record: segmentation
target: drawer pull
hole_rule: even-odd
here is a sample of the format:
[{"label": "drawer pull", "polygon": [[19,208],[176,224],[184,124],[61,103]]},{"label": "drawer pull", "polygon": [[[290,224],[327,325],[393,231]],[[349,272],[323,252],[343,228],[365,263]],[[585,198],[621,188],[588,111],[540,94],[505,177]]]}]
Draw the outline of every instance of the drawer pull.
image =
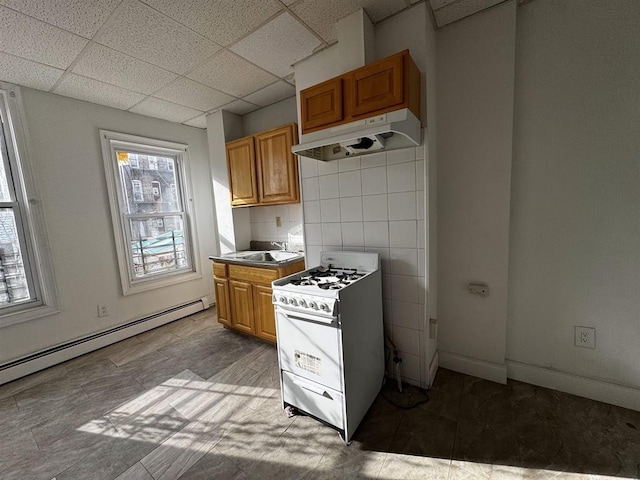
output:
[{"label": "drawer pull", "polygon": [[298,380],[293,379],[293,383],[296,385],[306,390],[318,395],[322,396],[331,400],[334,398],[325,390]]}]

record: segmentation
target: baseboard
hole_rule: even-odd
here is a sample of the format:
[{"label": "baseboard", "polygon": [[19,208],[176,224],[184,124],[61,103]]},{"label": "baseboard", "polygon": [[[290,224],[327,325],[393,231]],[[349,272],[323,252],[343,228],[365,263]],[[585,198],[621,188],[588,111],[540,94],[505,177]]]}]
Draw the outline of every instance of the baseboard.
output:
[{"label": "baseboard", "polygon": [[458,372],[474,376],[506,385],[507,375],[507,369],[506,364],[497,364],[473,358],[442,351],[440,349],[439,354],[439,365],[445,368]]},{"label": "baseboard", "polygon": [[507,360],[508,378],[544,387],[630,409],[640,411],[640,389],[633,388],[607,382],[548,369],[514,361]]},{"label": "baseboard", "polygon": [[13,361],[0,367],[0,385],[17,379],[109,345],[198,312],[204,310],[206,297],[177,307],[153,314],[148,316],[128,323],[41,351]]}]

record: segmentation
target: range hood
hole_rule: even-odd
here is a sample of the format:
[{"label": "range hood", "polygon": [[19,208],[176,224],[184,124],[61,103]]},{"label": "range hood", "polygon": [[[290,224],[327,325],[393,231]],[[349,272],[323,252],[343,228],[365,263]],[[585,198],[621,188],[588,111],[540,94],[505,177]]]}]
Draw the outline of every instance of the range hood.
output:
[{"label": "range hood", "polygon": [[421,121],[407,108],[402,109],[306,134],[300,136],[301,143],[292,147],[292,153],[318,160],[327,161],[340,159],[365,154],[417,146],[421,145]]}]

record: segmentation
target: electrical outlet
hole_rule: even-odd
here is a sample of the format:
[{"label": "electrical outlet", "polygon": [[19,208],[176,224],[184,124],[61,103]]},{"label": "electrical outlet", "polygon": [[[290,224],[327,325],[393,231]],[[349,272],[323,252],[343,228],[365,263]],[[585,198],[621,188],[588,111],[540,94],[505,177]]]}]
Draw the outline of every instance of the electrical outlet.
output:
[{"label": "electrical outlet", "polygon": [[282,223],[281,218],[280,216],[276,216],[276,226],[278,227],[282,227]]},{"label": "electrical outlet", "polygon": [[97,308],[98,310],[98,317],[105,317],[109,315],[109,310],[107,305],[105,304],[98,304]]},{"label": "electrical outlet", "polygon": [[574,342],[576,346],[577,346],[595,349],[595,337],[596,333],[595,328],[587,327],[575,326],[575,337]]},{"label": "electrical outlet", "polygon": [[484,284],[479,284],[469,283],[467,289],[468,293],[477,295],[482,296],[488,296],[489,294],[489,289],[488,285]]}]

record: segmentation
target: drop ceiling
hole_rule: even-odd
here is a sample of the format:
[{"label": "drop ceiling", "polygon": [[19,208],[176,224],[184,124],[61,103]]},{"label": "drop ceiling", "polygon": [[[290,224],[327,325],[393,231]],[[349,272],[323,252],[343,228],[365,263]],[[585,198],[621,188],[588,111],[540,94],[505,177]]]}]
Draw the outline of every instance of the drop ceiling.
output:
[{"label": "drop ceiling", "polygon": [[242,115],[295,95],[292,64],[337,41],[334,22],[364,7],[374,24],[410,6],[418,0],[72,0],[0,0],[0,80],[141,114],[201,128],[206,128],[205,114],[221,109]]}]

